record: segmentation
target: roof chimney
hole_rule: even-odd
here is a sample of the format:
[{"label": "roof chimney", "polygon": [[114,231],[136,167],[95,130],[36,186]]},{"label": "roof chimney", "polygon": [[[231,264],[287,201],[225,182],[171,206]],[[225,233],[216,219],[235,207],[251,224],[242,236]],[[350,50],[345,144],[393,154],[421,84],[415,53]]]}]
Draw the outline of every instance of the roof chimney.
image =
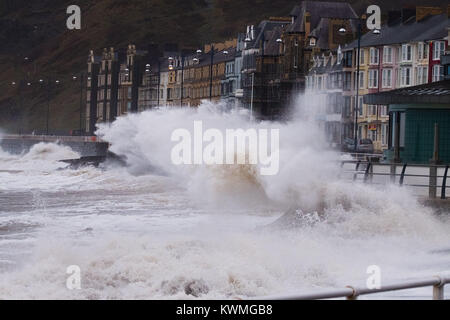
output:
[{"label": "roof chimney", "polygon": [[311,16],[309,12],[306,12],[304,16],[305,18],[305,34],[307,38],[311,30]]},{"label": "roof chimney", "polygon": [[438,15],[443,13],[443,12],[442,8],[436,7],[429,7],[419,6],[417,7],[416,8],[416,21],[418,22],[422,20],[426,17],[430,15]]}]

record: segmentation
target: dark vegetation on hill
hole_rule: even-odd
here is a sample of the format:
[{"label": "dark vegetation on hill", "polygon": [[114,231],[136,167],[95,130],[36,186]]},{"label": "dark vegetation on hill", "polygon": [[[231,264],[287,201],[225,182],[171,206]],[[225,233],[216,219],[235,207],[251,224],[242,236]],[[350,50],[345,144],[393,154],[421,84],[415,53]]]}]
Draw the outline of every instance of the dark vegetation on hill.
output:
[{"label": "dark vegetation on hill", "polygon": [[[44,129],[47,104],[47,91],[38,85],[26,86],[18,95],[18,89],[11,86],[12,81],[50,77],[61,79],[61,86],[52,90],[50,126],[52,130],[64,130],[77,129],[79,125],[79,83],[70,81],[73,74],[85,69],[88,50],[92,48],[98,52],[104,47],[120,47],[132,43],[144,47],[151,43],[159,44],[174,43],[184,47],[195,48],[206,42],[228,39],[245,30],[246,24],[256,24],[264,18],[287,15],[299,1],[287,0],[93,0],[41,0],[37,1],[23,0],[0,0],[0,129],[18,132]],[[359,14],[370,4],[379,4],[384,12],[393,9],[399,9],[403,5],[447,5],[447,0],[384,0],[380,1],[358,0],[348,0]],[[82,31],[70,31],[66,29],[66,7],[72,4],[78,4],[82,10]],[[30,57],[29,62],[24,61],[24,57]]]}]

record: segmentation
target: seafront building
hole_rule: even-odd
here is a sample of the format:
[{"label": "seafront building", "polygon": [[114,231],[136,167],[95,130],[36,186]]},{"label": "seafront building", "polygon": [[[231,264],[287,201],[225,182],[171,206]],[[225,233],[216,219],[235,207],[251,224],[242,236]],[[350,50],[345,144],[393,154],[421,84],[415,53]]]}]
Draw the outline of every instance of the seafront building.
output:
[{"label": "seafront building", "polygon": [[184,50],[173,49],[160,51],[152,47],[139,50],[132,44],[124,49],[105,48],[99,57],[91,51],[88,58],[88,73],[86,107],[86,132],[93,133],[98,122],[113,121],[117,116],[158,107],[198,107],[204,99],[222,103],[230,108],[240,106],[248,109],[255,118],[265,120],[289,119],[293,97],[305,92],[314,92],[321,105],[315,107],[316,120],[323,129],[331,146],[342,149],[349,140],[354,140],[355,127],[358,139],[369,139],[373,141],[375,152],[382,152],[390,147],[390,114],[386,104],[368,104],[364,102],[364,95],[440,81],[444,75],[444,68],[440,60],[448,43],[449,9],[422,7],[389,12],[389,17],[377,35],[364,29],[361,41],[358,111],[356,110],[357,30],[358,16],[348,3],[302,1],[287,17],[271,17],[257,25],[250,25],[234,39],[221,43],[207,44],[203,48]]},{"label": "seafront building", "polygon": [[[438,8],[429,8],[417,7],[416,10],[403,10],[399,12],[391,12],[389,20],[381,29],[379,33],[368,32],[361,37],[359,89],[359,108],[357,112],[357,129],[358,139],[369,139],[373,141],[375,150],[379,152],[387,149],[389,145],[389,117],[387,105],[364,104],[363,97],[367,94],[388,91],[400,88],[429,83],[442,80],[444,72],[440,62],[440,58],[447,43],[447,30],[450,20],[447,13]],[[342,57],[345,61],[340,85],[344,99],[341,104],[342,108],[340,128],[336,116],[333,116],[334,109],[328,109],[328,113],[324,115],[325,127],[335,131],[329,135],[330,142],[338,143],[345,138],[353,138],[355,121],[348,121],[348,112],[354,116],[356,101],[357,42],[353,41],[342,48]],[[308,88],[323,94],[329,94],[328,90],[336,71],[330,64],[331,60],[328,56],[338,56],[337,50],[330,50],[329,52],[317,55],[313,59],[314,64],[310,71],[308,82]]]},{"label": "seafront building", "polygon": [[[440,65],[433,64],[432,68],[439,69],[439,79],[434,79],[430,82],[413,86],[405,86],[394,90],[369,94],[364,97],[364,102],[368,104],[387,104],[390,116],[389,145],[385,153],[388,161],[396,163],[400,162],[407,163],[428,163],[437,164],[450,163],[450,54],[448,43],[450,36],[450,27],[445,42],[446,53],[439,56]],[[441,69],[444,73],[441,78]]]}]

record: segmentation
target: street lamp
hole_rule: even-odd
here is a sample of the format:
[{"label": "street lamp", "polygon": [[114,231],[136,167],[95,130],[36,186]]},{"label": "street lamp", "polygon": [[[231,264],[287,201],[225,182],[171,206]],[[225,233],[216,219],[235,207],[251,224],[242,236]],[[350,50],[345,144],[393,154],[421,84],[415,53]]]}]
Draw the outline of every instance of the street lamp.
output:
[{"label": "street lamp", "polygon": [[[83,88],[84,76],[84,72],[80,73],[80,117],[79,122],[80,120],[79,127],[79,133],[80,137],[82,135],[83,123],[82,117],[83,105]],[[71,78],[75,81],[79,78],[75,75]],[[88,79],[90,80],[90,76]]]},{"label": "street lamp", "polygon": [[[213,73],[214,55],[214,46],[215,45],[211,44],[210,51],[210,59],[211,57],[210,66],[210,101],[212,101],[212,97],[213,79]],[[196,50],[198,51],[196,52],[200,51],[201,54],[201,50]]]},{"label": "street lamp", "polygon": [[[51,82],[48,78],[47,83],[47,103],[46,120],[46,135],[50,134],[49,133],[49,121],[50,103],[50,84]],[[44,84],[44,80],[42,79],[40,79],[39,82],[42,86]]]},{"label": "street lamp", "polygon": [[[347,18],[350,20],[358,20],[358,31],[357,54],[357,62],[356,85],[356,99],[354,111],[354,152],[357,153],[358,130],[358,122],[359,100],[359,88],[360,80],[359,82],[360,70],[360,54],[361,48],[362,26],[362,18]],[[344,27],[339,28],[339,33],[344,34],[348,31]],[[379,35],[381,32],[378,28],[373,31],[374,34]]]}]

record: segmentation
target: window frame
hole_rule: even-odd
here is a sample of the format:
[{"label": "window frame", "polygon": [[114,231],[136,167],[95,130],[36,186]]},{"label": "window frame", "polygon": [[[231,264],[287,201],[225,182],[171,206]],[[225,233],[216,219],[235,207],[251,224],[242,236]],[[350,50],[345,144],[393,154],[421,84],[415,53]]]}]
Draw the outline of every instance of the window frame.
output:
[{"label": "window frame", "polygon": [[[407,66],[405,67],[401,67],[400,70],[400,75],[401,79],[400,83],[401,87],[405,87],[413,85],[412,84],[412,67]],[[406,83],[406,79],[409,79],[408,83]],[[408,72],[406,71],[409,71],[408,77],[407,74]]]},{"label": "window frame", "polygon": [[[413,58],[412,48],[411,44],[402,44],[401,51],[401,61],[404,62],[412,62]],[[409,54],[409,58],[408,56]]]},{"label": "window frame", "polygon": [[[382,88],[392,88],[392,80],[393,70],[391,69],[383,69],[382,72]],[[389,71],[389,84],[386,83],[386,73],[388,73]]]},{"label": "window frame", "polygon": [[[371,89],[377,89],[379,84],[379,74],[378,69],[369,69],[369,79],[368,88]],[[372,85],[375,83],[376,83],[376,85]],[[374,76],[375,75],[377,76]]]},{"label": "window frame", "polygon": [[[383,64],[392,64],[393,62],[393,50],[392,46],[384,46],[383,49]],[[385,53],[388,51],[390,51],[390,54],[388,55]],[[390,56],[390,60],[385,59],[387,58],[385,57]]]},{"label": "window frame", "polygon": [[379,65],[379,49],[375,47],[371,47],[369,51],[370,53],[370,65]]}]

